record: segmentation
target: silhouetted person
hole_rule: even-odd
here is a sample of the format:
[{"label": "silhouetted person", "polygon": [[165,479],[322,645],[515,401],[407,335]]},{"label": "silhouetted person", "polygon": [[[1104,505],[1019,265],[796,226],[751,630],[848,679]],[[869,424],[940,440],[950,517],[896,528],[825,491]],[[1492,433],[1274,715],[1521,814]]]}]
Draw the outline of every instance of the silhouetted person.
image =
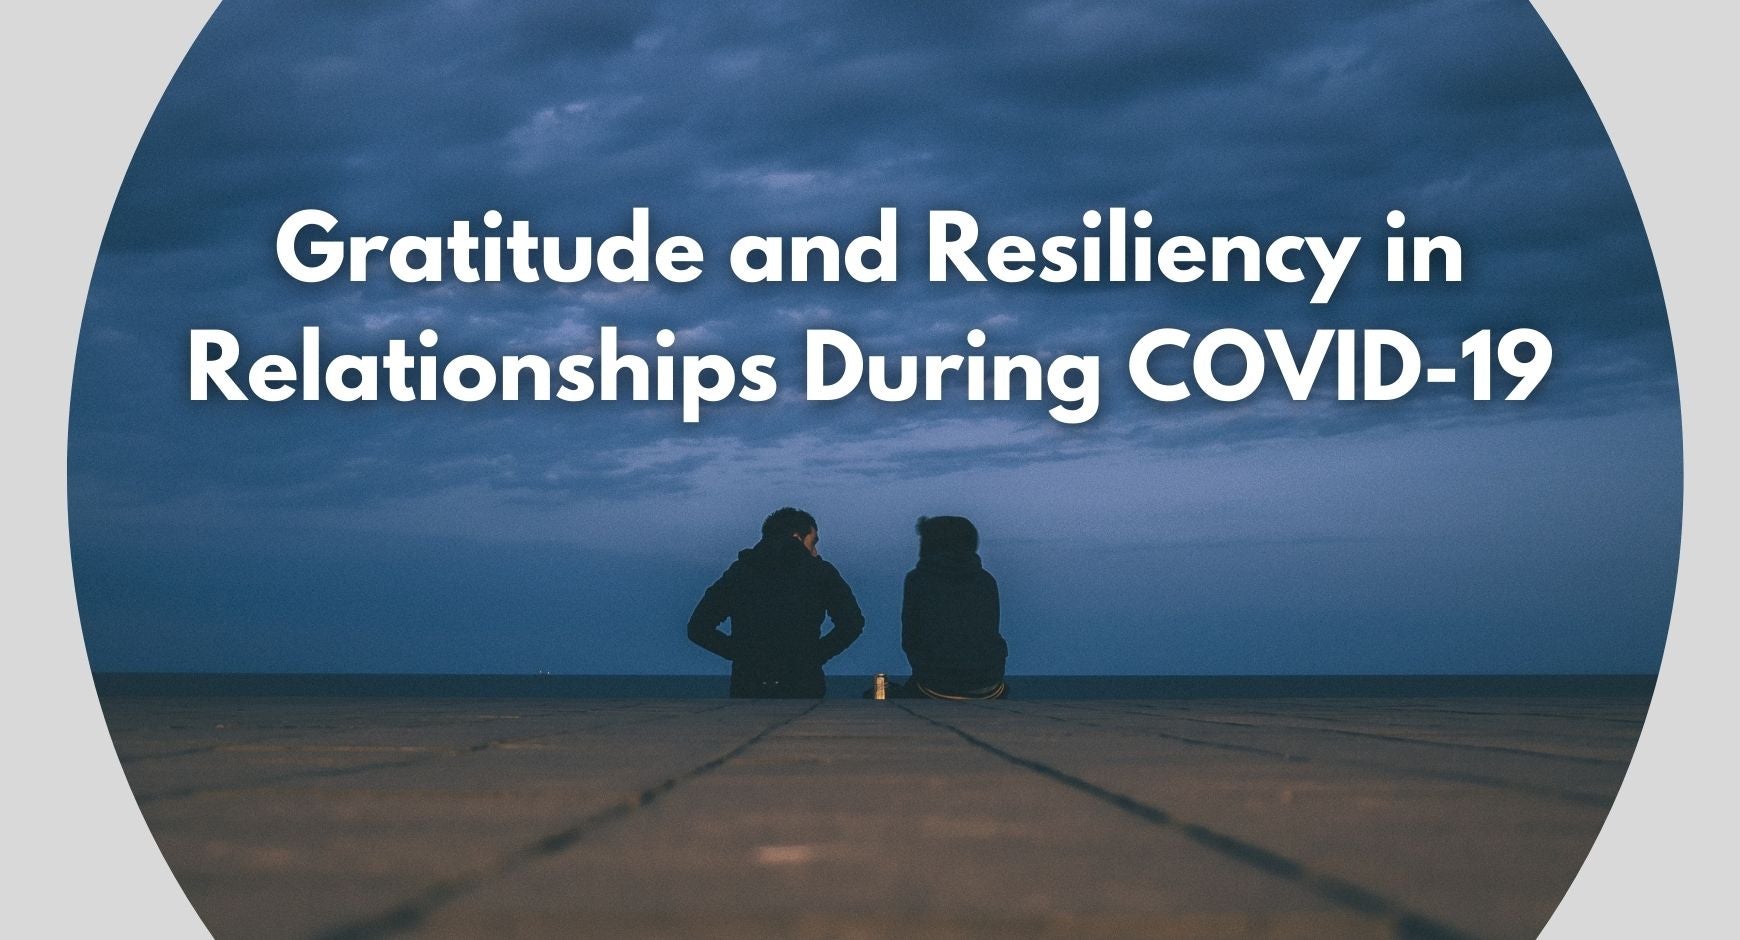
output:
[{"label": "silhouetted person", "polygon": [[997,581],[983,568],[978,552],[979,535],[971,521],[959,516],[920,517],[916,528],[920,539],[918,564],[905,578],[902,614],[902,644],[912,668],[912,679],[896,692],[896,696],[968,699],[1001,698],[1006,692],[1004,671],[1008,645],[1000,634],[1000,607]]},{"label": "silhouetted person", "polygon": [[[835,568],[816,553],[818,531],[814,518],[808,513],[788,506],[772,513],[763,523],[760,543],[745,551],[705,593],[692,614],[686,630],[691,641],[732,662],[730,693],[731,697],[820,698],[826,692],[823,664],[849,646],[862,634],[864,618],[850,588]],[[832,621],[833,627],[825,636],[820,633],[824,615]],[[717,629],[728,617],[732,621],[729,635]]]}]

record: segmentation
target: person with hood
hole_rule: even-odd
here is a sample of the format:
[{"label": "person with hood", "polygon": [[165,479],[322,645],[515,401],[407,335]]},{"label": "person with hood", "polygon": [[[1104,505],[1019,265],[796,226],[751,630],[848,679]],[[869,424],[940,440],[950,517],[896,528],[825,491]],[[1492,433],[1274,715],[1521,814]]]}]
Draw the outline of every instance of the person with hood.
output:
[{"label": "person with hood", "polygon": [[902,614],[902,644],[912,669],[912,679],[895,693],[900,697],[979,700],[1002,698],[1008,690],[1003,678],[1008,646],[1001,634],[998,583],[984,568],[977,553],[979,537],[976,527],[963,516],[921,517],[916,524],[920,542],[918,564],[905,578]]},{"label": "person with hood", "polygon": [[[822,665],[851,645],[861,635],[865,621],[853,593],[836,568],[817,554],[818,528],[811,513],[786,506],[769,515],[763,524],[761,541],[745,551],[703,595],[686,626],[689,640],[732,663],[729,695],[741,698],[821,698],[827,689]],[[833,627],[823,636],[820,628],[825,615]],[[727,618],[732,622],[729,634],[718,628]]]}]

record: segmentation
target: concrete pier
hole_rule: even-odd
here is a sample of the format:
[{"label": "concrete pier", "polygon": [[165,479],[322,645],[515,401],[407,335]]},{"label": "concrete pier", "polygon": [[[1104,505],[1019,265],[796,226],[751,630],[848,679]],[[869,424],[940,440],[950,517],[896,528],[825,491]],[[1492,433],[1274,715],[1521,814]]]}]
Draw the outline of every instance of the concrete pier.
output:
[{"label": "concrete pier", "polygon": [[123,765],[170,866],[217,938],[539,937],[694,938],[1532,937],[1546,922],[1591,845],[1623,776],[1647,704],[1641,697],[1011,701],[985,704],[688,700],[213,698],[115,697],[104,702]]}]

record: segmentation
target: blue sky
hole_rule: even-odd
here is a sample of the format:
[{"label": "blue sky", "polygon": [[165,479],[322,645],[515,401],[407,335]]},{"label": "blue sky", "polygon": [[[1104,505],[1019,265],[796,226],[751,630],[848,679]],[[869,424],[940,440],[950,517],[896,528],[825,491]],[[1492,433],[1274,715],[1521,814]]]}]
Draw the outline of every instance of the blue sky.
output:
[{"label": "blue sky", "polygon": [[[70,525],[86,637],[96,669],[639,673],[720,671],[681,634],[690,605],[773,507],[796,503],[819,516],[824,550],[859,592],[870,627],[836,670],[899,672],[898,593],[918,514],[965,513],[980,523],[985,561],[1002,582],[1013,673],[1569,672],[1654,670],[1665,633],[1680,532],[1680,445],[1671,346],[1647,241],[1599,117],[1526,2],[1171,4],[279,4],[230,1],[200,36],[151,122],[115,206],[82,331],[69,440]],[[671,404],[187,402],[187,330],[231,329],[251,354],[294,351],[302,325],[320,325],[331,350],[370,353],[434,326],[444,351],[589,353],[602,323],[643,338],[668,325],[685,351],[778,355],[781,395],[768,404],[725,403],[685,426]],[[1539,328],[1555,346],[1553,371],[1526,403],[1469,402],[1467,386],[1424,389],[1397,403],[1290,402],[1274,374],[1250,402],[1157,404],[1135,395],[1121,369],[1131,343],[1156,326],[1285,328],[1301,346],[1315,327],[1402,329],[1432,364],[1456,365],[1460,340],[1477,329]],[[296,284],[272,257],[277,225],[296,208],[326,208],[352,232],[435,232],[492,208],[553,233],[616,232],[637,204],[708,247],[708,275],[688,286]],[[1166,233],[1362,235],[1368,242],[1328,306],[1287,284],[935,285],[924,281],[923,212],[963,207],[992,232],[1070,232],[1085,208],[1148,208]],[[1059,427],[1038,403],[802,401],[802,331],[844,328],[872,352],[959,352],[971,327],[991,334],[986,352],[1100,354],[1105,401],[1091,423]],[[731,240],[749,232],[859,234],[886,204],[903,210],[901,281],[875,285],[736,285],[722,265]],[[1466,252],[1463,284],[1389,285],[1381,279],[1382,216],[1398,207],[1414,232],[1454,234]]]}]

